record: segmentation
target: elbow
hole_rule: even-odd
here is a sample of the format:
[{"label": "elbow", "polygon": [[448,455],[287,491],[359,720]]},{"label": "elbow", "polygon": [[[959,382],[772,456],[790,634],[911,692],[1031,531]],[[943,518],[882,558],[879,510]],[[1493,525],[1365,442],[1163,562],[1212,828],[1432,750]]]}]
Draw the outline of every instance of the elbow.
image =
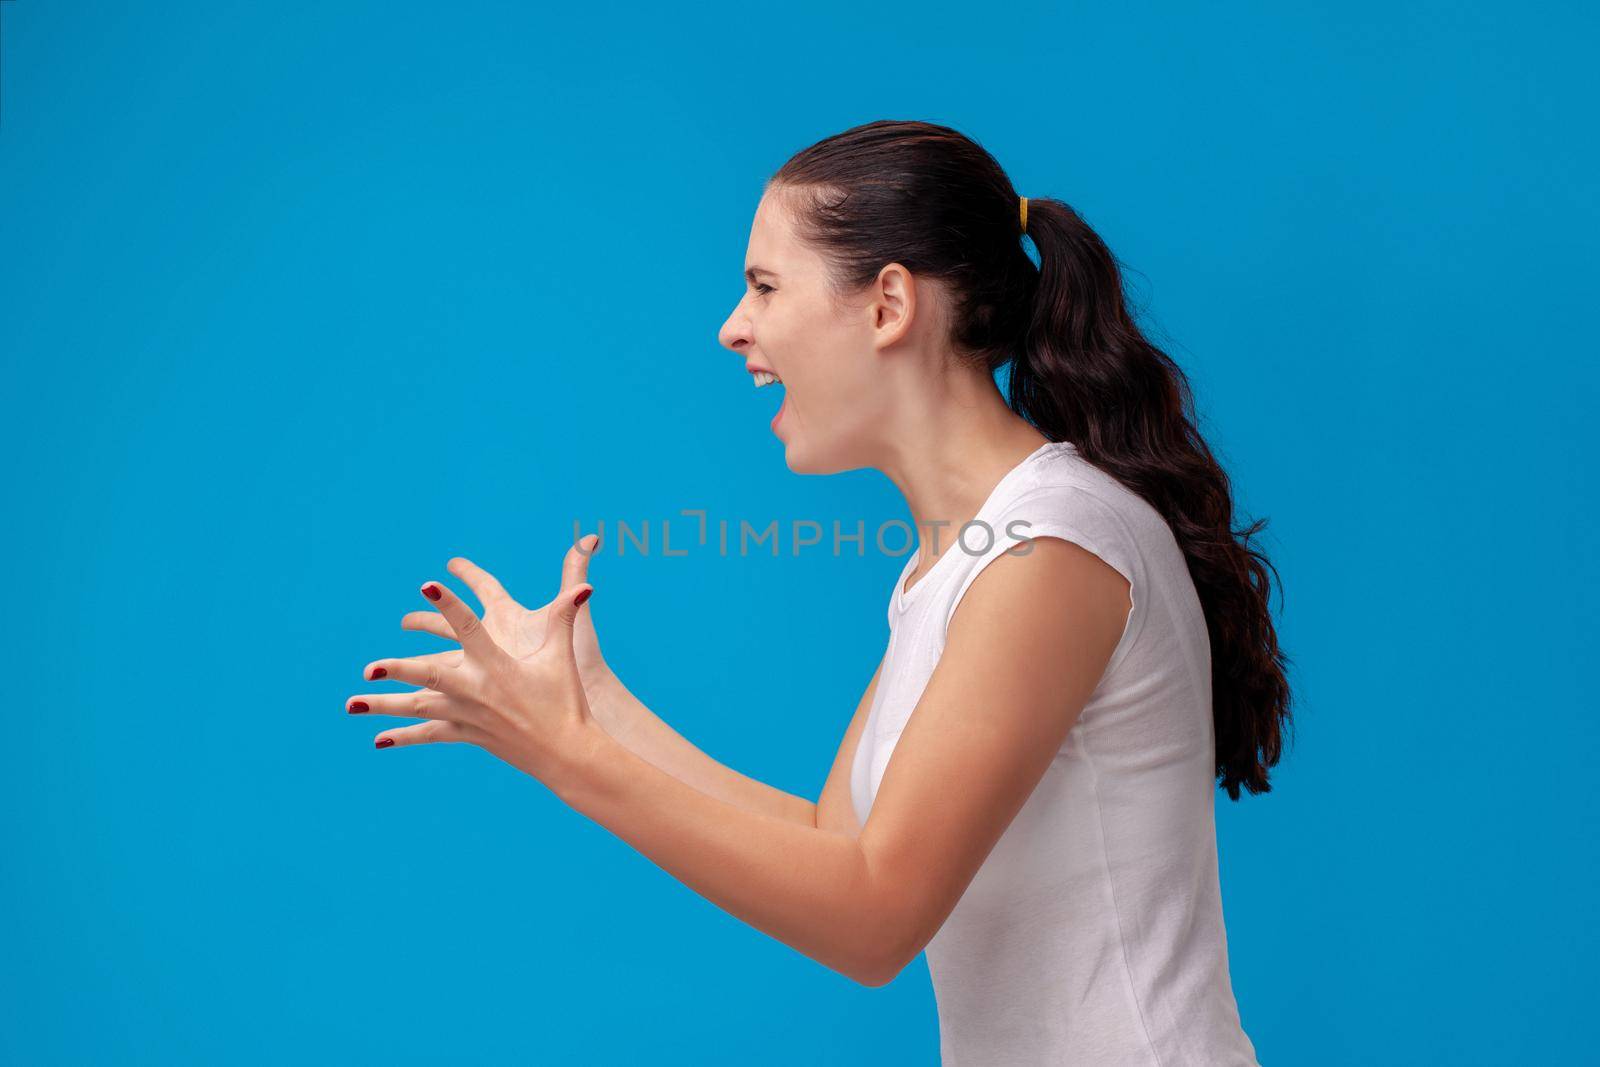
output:
[{"label": "elbow", "polygon": [[848,977],[863,986],[878,988],[888,985],[920,954],[930,937],[913,935],[903,936],[881,935],[864,940],[866,944],[848,973]]},{"label": "elbow", "polygon": [[891,983],[904,968],[906,961],[887,959],[880,961],[875,961],[867,966],[855,968],[849,977],[860,985],[872,988],[880,988]]},{"label": "elbow", "polygon": [[859,984],[874,988],[887,986],[918,957],[942,926],[952,906],[929,894],[921,884],[913,880],[881,887],[879,891],[858,895],[852,909],[855,927],[851,965],[845,974]]}]

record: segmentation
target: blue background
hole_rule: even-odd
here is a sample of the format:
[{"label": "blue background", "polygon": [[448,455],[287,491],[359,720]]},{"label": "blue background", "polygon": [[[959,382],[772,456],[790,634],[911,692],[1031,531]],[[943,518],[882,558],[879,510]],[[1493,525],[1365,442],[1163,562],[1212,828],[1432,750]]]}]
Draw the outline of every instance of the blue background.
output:
[{"label": "blue background", "polygon": [[[1587,1055],[1596,931],[1594,612],[1595,194],[1593,15],[1576,4],[1030,5],[1000,9],[723,5],[544,8],[521,4],[1,3],[0,344],[4,367],[6,728],[0,763],[0,1060],[10,1063],[936,1062],[936,1007],[922,960],[883,990],[860,987],[721,912],[522,774],[468,745],[373,751],[378,723],[343,713],[368,659],[441,647],[396,625],[452,553],[477,558],[532,604],[553,594],[572,523],[665,521],[692,507],[735,522],[904,519],[900,498],[880,475],[793,476],[767,426],[777,396],[758,393],[715,333],[739,297],[747,229],[765,177],[805,144],[873,118],[917,118],[956,126],[994,152],[1023,194],[1069,200],[1124,259],[1148,329],[1192,374],[1206,431],[1285,581],[1280,634],[1295,662],[1299,731],[1270,796],[1217,804],[1232,971],[1244,1022],[1264,1063],[1568,1063]],[[721,761],[812,798],[887,636],[883,610],[903,557],[787,553],[597,558],[595,615],[612,664],[654,709]]]}]

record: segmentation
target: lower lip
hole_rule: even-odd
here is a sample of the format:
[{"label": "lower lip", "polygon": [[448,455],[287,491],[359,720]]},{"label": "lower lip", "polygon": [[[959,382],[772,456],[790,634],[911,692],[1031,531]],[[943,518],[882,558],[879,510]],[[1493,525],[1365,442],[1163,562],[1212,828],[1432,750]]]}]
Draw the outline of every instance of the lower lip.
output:
[{"label": "lower lip", "polygon": [[787,406],[787,394],[786,392],[784,398],[777,412],[773,417],[770,424],[771,428],[775,431],[779,422],[782,418]]}]

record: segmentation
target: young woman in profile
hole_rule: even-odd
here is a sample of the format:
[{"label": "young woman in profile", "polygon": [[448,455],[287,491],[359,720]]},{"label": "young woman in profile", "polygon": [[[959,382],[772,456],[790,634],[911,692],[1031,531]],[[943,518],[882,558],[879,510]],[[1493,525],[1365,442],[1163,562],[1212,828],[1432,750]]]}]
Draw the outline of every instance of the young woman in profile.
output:
[{"label": "young woman in profile", "polygon": [[[632,696],[602,659],[587,603],[592,534],[567,553],[561,592],[539,610],[524,609],[486,572],[459,557],[448,566],[480,599],[482,618],[441,582],[421,587],[438,610],[412,612],[401,624],[460,642],[461,650],[371,662],[365,673],[421,687],[408,693],[353,697],[351,709],[427,720],[380,733],[378,747],[469,741],[516,765],[721,908],[862,984],[883,985],[925,949],[936,997],[945,1064],[1256,1064],[1230,985],[1214,826],[1214,791],[1265,793],[1289,716],[1289,691],[1268,605],[1268,562],[1249,542],[1261,523],[1235,531],[1229,481],[1194,426],[1186,377],[1133,323],[1114,255],[1065,202],[1020,198],[995,160],[975,142],[941,125],[883,121],[844,131],[796,154],[767,184],[748,242],[745,292],[719,334],[760,383],[781,379],[786,395],[772,425],[796,473],[881,469],[904,494],[921,538],[888,599],[889,641],[815,804],[739,774],[696,749]],[[1008,402],[994,378],[1009,363]]]}]

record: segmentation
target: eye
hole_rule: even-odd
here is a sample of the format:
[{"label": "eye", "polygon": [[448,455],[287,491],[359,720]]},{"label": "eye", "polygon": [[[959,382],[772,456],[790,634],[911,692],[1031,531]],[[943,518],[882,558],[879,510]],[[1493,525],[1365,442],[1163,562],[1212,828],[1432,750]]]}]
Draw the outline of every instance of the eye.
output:
[{"label": "eye", "polygon": [[754,288],[760,295],[766,295],[771,292],[775,291],[773,287],[764,283],[755,283]]}]

